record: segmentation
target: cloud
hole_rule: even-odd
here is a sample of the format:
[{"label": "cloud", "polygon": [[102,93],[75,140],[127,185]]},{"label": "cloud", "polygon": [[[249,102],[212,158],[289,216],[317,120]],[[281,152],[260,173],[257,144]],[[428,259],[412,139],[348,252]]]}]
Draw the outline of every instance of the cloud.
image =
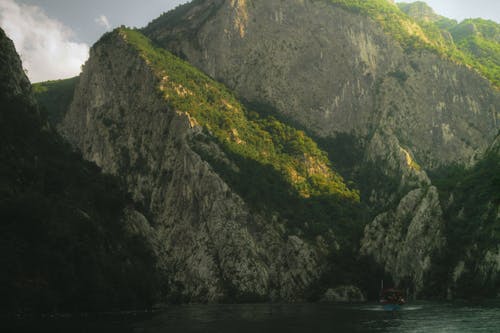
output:
[{"label": "cloud", "polygon": [[28,76],[32,82],[37,82],[54,79],[68,78],[79,74],[81,66],[88,57],[89,49],[87,44],[73,41],[74,34],[70,29],[58,21],[50,18],[37,6],[18,4],[13,0],[0,0],[0,25],[13,41],[27,71]]},{"label": "cloud", "polygon": [[107,30],[110,30],[111,28],[111,24],[109,22],[108,18],[104,15],[100,15],[99,17],[95,19],[95,21],[98,25],[103,27]]}]

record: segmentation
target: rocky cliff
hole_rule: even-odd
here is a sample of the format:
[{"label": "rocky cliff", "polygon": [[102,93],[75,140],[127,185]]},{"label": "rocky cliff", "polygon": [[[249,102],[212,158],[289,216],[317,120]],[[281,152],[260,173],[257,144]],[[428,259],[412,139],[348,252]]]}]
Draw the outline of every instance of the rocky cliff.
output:
[{"label": "rocky cliff", "polygon": [[1,313],[92,311],[115,309],[142,308],[150,306],[155,301],[158,275],[154,254],[156,250],[154,238],[148,236],[149,222],[135,209],[135,205],[117,179],[103,174],[94,164],[84,161],[80,155],[73,152],[67,143],[49,127],[45,114],[38,107],[33,96],[30,83],[23,70],[21,62],[12,42],[0,28],[0,136],[2,143],[0,147],[0,248],[2,254],[0,262],[0,292],[3,298],[0,308]]},{"label": "rocky cliff", "polygon": [[[282,214],[253,207],[235,189],[238,183],[246,182],[241,154],[250,154],[243,161],[251,159],[254,143],[249,140],[273,139],[265,128],[259,130],[259,138],[249,136],[260,124],[247,119],[241,106],[222,87],[187,64],[163,51],[156,51],[139,33],[125,29],[118,29],[102,38],[93,48],[77,85],[74,99],[61,127],[62,132],[85,156],[108,172],[123,178],[136,201],[140,202],[154,223],[154,231],[162,248],[157,255],[161,266],[167,273],[167,300],[211,302],[224,300],[303,299],[306,290],[322,273],[329,244],[323,237],[306,238],[303,225],[295,233]],[[320,157],[308,156],[313,150],[302,153],[299,148],[299,158],[282,170],[290,182],[303,180],[302,173],[334,176]],[[258,151],[263,157],[276,153],[276,160],[292,156],[275,152],[282,148],[262,142]],[[221,164],[231,172],[237,172],[237,182],[229,185],[215,167]],[[272,187],[262,188],[255,182],[254,190],[262,197],[268,197]],[[214,123],[209,119],[221,110],[232,117],[226,120],[218,117]],[[206,98],[196,92],[201,88],[212,93]],[[305,198],[314,198],[314,192],[298,193]],[[257,161],[251,163],[253,169],[263,168]],[[307,142],[303,135],[292,131],[291,138],[297,135]],[[277,174],[272,181],[278,181],[281,176]],[[214,102],[219,108],[210,109]],[[299,167],[304,163],[304,171]]]},{"label": "rocky cliff", "polygon": [[[298,125],[317,137],[336,139],[346,135],[359,142],[359,154],[349,168],[366,172],[367,167],[379,170],[380,183],[360,184],[365,202],[372,207],[374,218],[367,226],[361,246],[363,253],[372,256],[389,271],[396,283],[410,285],[417,294],[422,290],[433,261],[446,247],[445,226],[442,203],[426,172],[454,164],[472,166],[493,140],[499,128],[500,94],[491,83],[469,67],[458,63],[455,56],[447,57],[445,49],[452,53],[454,49],[438,46],[447,43],[445,38],[401,13],[396,6],[385,1],[373,0],[360,5],[353,1],[287,1],[206,0],[193,2],[163,15],[142,30],[156,43],[187,60],[214,78],[223,82],[248,101],[258,103],[281,117]],[[386,16],[377,15],[377,6],[385,11]]]}]

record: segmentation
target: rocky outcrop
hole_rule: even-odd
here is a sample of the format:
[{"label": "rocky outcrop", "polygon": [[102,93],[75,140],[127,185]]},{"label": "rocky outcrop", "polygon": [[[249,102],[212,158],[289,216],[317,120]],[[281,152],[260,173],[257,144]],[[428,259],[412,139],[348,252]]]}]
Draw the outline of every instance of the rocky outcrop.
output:
[{"label": "rocky outcrop", "polygon": [[0,60],[0,96],[3,100],[12,99],[21,96],[23,97],[37,114],[37,117],[40,117],[38,111],[35,107],[35,102],[31,90],[31,85],[23,69],[20,58],[16,51],[13,43],[6,35],[4,31],[0,28],[0,53],[2,56]]},{"label": "rocky outcrop", "polygon": [[432,184],[426,173],[416,161],[410,152],[402,147],[396,136],[389,133],[377,132],[372,138],[366,152],[366,159],[373,165],[380,167],[385,179],[392,180],[398,186],[386,190],[379,188],[373,188],[368,199],[369,204],[374,207],[383,207],[387,210],[374,217],[376,218],[365,227],[364,237],[361,242],[361,253],[373,257],[392,277],[396,285],[411,286],[413,296],[418,295],[424,287],[424,279],[431,269],[435,256],[442,251],[446,244],[444,230],[444,220],[440,200],[437,189]]},{"label": "rocky outcrop", "polygon": [[420,21],[428,21],[432,22],[445,18],[435,13],[433,9],[426,3],[422,1],[416,1],[409,3],[398,3],[399,8],[408,15]]},{"label": "rocky outcrop", "polygon": [[396,209],[378,215],[373,222],[366,226],[364,237],[361,243],[361,252],[373,256],[392,276],[396,285],[412,286],[414,294],[418,295],[424,286],[424,278],[431,268],[433,256],[444,248],[446,242],[443,231],[443,218],[438,195],[436,188],[431,186],[426,189],[421,188],[413,190],[403,197]]},{"label": "rocky outcrop", "polygon": [[301,299],[303,292],[321,273],[322,255],[318,248],[294,235],[286,235],[279,221],[267,218],[252,210],[245,203],[193,149],[208,150],[217,159],[228,159],[215,143],[210,143],[200,126],[190,117],[171,108],[159,91],[160,82],[146,62],[119,32],[115,31],[105,36],[93,47],[78,84],[72,105],[62,124],[61,131],[90,160],[98,164],[104,171],[123,177],[135,200],[142,203],[154,223],[154,231],[144,230],[156,241],[159,264],[169,277],[166,290],[168,300],[212,302],[226,299],[245,300],[271,298],[291,300]]},{"label": "rocky outcrop", "polygon": [[340,286],[335,288],[327,290],[323,296],[321,300],[322,302],[341,303],[356,303],[365,302],[366,298],[363,294],[360,289],[354,286]]}]

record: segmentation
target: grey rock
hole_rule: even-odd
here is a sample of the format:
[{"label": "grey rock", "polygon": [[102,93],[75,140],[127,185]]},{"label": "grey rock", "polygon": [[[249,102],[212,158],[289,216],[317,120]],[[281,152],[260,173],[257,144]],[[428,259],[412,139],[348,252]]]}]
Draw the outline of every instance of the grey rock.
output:
[{"label": "grey rock", "polygon": [[436,188],[432,186],[425,189],[420,187],[408,193],[399,203],[396,209],[378,215],[365,229],[364,237],[361,243],[361,252],[371,256],[391,274],[396,285],[408,285],[413,286],[414,295],[418,295],[424,287],[424,276],[430,270],[433,256],[444,248],[446,242],[443,232],[444,222]]},{"label": "grey rock", "polygon": [[151,240],[161,269],[165,272],[167,297],[179,297],[185,302],[215,302],[232,297],[236,299],[255,299],[274,298],[294,301],[302,299],[304,291],[321,273],[323,255],[317,246],[308,243],[295,236],[286,236],[280,221],[270,220],[249,208],[246,204],[195,151],[192,147],[207,149],[219,159],[228,160],[217,145],[204,143],[202,130],[190,117],[171,108],[158,91],[159,81],[145,62],[123,39],[118,33],[114,32],[93,47],[78,84],[72,105],[63,122],[60,130],[85,157],[100,166],[106,172],[122,177],[136,201],[141,203],[150,216],[153,227],[149,228],[135,212],[128,212],[136,221],[131,227]]}]

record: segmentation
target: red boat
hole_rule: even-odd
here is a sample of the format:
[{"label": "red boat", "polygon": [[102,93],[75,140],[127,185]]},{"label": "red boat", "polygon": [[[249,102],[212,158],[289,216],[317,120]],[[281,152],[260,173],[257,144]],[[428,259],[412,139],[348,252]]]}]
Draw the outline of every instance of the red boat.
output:
[{"label": "red boat", "polygon": [[380,294],[380,302],[383,306],[385,310],[390,311],[399,310],[406,302],[404,297],[404,293],[400,290],[395,288],[383,289],[383,285]]}]

